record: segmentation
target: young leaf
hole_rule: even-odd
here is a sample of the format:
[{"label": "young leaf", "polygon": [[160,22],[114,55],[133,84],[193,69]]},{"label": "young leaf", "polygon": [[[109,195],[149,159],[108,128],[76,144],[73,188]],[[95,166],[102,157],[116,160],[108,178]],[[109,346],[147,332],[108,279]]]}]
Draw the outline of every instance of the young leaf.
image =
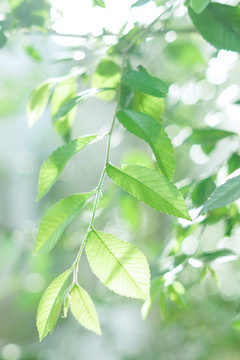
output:
[{"label": "young leaf", "polygon": [[173,148],[168,136],[160,124],[150,117],[142,113],[131,110],[121,110],[116,114],[121,124],[130,132],[134,134],[140,138],[146,141],[150,146],[156,158],[159,167],[164,175],[171,179],[173,177],[175,161]]},{"label": "young leaf", "polygon": [[141,112],[151,117],[160,123],[162,122],[162,114],[163,114],[165,110],[164,103],[164,99],[145,94],[139,92],[135,92],[133,98],[132,102],[130,106],[131,109],[134,110]]},{"label": "young leaf", "polygon": [[146,258],[134,245],[118,239],[110,234],[93,230],[87,236],[86,251],[87,257],[91,268],[94,274],[111,290],[120,295],[135,298],[147,300],[149,299],[150,285],[150,275],[149,266]]},{"label": "young leaf", "polygon": [[71,99],[62,106],[61,106],[56,115],[54,119],[54,121],[55,121],[64,116],[78,104],[82,101],[86,99],[94,96],[99,93],[110,90],[116,90],[113,88],[103,88],[95,89],[97,88],[93,88],[83,91],[75,97]]},{"label": "young leaf", "polygon": [[124,165],[121,170],[114,166],[108,164],[106,170],[109,177],[118,185],[126,191],[156,210],[171,215],[190,220],[192,220],[188,213],[186,205],[181,193],[173,183],[172,183],[164,176],[157,171],[136,165]]},{"label": "young leaf", "polygon": [[[121,75],[120,74],[120,67],[115,63],[111,60],[107,58],[104,58],[98,65],[94,74],[93,73],[92,82],[92,87],[97,88],[116,88],[120,80]],[[106,93],[97,95],[100,99],[107,100],[111,100],[113,99],[115,94],[111,92]]]},{"label": "young leaf", "polygon": [[26,45],[24,48],[27,54],[34,60],[38,62],[42,61],[42,58],[40,54],[36,48],[30,45]]},{"label": "young leaf", "polygon": [[137,91],[150,95],[161,98],[166,96],[168,92],[168,86],[158,78],[154,77],[147,72],[144,68],[140,66],[138,71],[131,70],[122,77],[122,82],[126,85]]},{"label": "young leaf", "polygon": [[49,331],[51,334],[53,330],[57,321],[68,284],[68,278],[71,272],[68,270],[62,274],[54,280],[46,290],[43,295],[41,299],[38,307],[37,316],[37,326],[39,334],[40,341],[47,335]]},{"label": "young leaf", "polygon": [[79,213],[84,205],[91,195],[93,193],[80,193],[68,197],[61,200],[52,206],[47,212],[42,219],[40,224],[39,229],[36,240],[34,255],[40,255],[45,254],[51,250],[56,244],[60,238],[65,229],[74,219]]},{"label": "young leaf", "polygon": [[218,49],[222,49],[234,51],[240,51],[240,6],[231,6],[214,2],[208,5],[200,14],[196,14],[189,6],[188,10],[189,14],[194,25],[206,41],[207,41]]},{"label": "young leaf", "polygon": [[40,118],[44,111],[48,103],[50,95],[50,93],[55,83],[54,81],[50,80],[50,81],[40,84],[31,94],[29,101],[27,105],[27,111],[28,123],[29,127],[32,127],[39,118]]},{"label": "young leaf", "polygon": [[57,180],[59,177],[68,161],[77,153],[89,143],[96,139],[96,134],[91,136],[84,136],[77,139],[73,140],[66,144],[56,149],[50,156],[43,164],[41,168],[39,178],[39,182],[38,195],[37,200],[39,200],[47,193]]},{"label": "young leaf", "polygon": [[70,293],[70,308],[72,313],[78,322],[83,326],[89,330],[93,331],[99,335],[101,335],[101,331],[97,314],[93,303],[90,297],[86,291],[78,285],[74,285]]},{"label": "young leaf", "polygon": [[93,0],[92,5],[93,3],[93,7],[98,6],[104,8],[105,8],[105,4],[103,0]]},{"label": "young leaf", "polygon": [[60,108],[71,99],[76,96],[76,83],[74,78],[68,78],[57,85],[54,91],[53,95],[51,99],[51,114],[53,121],[54,127],[58,134],[62,135],[66,140],[69,140],[70,130],[75,118],[75,109],[74,108],[65,115],[60,118],[56,120],[56,116]]},{"label": "young leaf", "polygon": [[236,200],[240,197],[240,176],[238,176],[228,180],[227,182],[217,188],[216,189],[205,203],[203,206],[202,210],[200,211],[199,215],[207,212],[208,211],[223,207],[231,203]]},{"label": "young leaf", "polygon": [[190,3],[191,8],[193,9],[195,13],[199,14],[200,13],[207,7],[211,0],[191,0]]}]

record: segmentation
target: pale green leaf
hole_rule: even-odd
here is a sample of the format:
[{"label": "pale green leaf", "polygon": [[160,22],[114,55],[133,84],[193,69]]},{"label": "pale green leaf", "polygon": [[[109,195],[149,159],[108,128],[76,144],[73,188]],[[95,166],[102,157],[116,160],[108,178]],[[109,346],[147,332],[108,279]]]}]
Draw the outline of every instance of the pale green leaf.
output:
[{"label": "pale green leaf", "polygon": [[[115,63],[111,60],[107,58],[104,58],[98,65],[94,74],[93,74],[91,86],[95,88],[115,88],[117,87],[120,80],[121,75],[120,72],[120,67]],[[96,96],[99,98],[105,100],[111,100],[114,98],[115,94],[114,92],[106,92],[108,93],[103,93]]]},{"label": "pale green leaf", "polygon": [[193,9],[195,13],[199,14],[200,13],[207,7],[211,0],[191,0],[190,3],[191,8]]},{"label": "pale green leaf", "polygon": [[145,299],[143,300],[149,299],[150,285],[150,275],[149,266],[146,257],[136,247],[131,244],[121,240],[110,234],[93,230],[87,236],[86,251],[87,257],[91,268],[94,274],[111,290],[120,295],[134,298]]},{"label": "pale green leaf", "polygon": [[62,305],[62,304],[68,284],[68,278],[71,272],[68,270],[55,279],[46,290],[43,295],[41,299],[38,307],[37,316],[37,326],[39,334],[40,342],[46,335],[47,337],[48,332],[52,332],[54,328],[58,318]]},{"label": "pale green leaf", "polygon": [[166,133],[160,124],[150,117],[142,113],[132,110],[121,110],[116,114],[121,124],[130,132],[142,139],[146,141],[150,146],[156,158],[158,165],[160,169],[164,175],[171,179],[173,177],[175,164],[174,152],[173,147]]},{"label": "pale green leaf", "polygon": [[29,44],[27,46],[26,44],[24,48],[26,52],[33,60],[40,62],[41,60],[42,62],[42,58],[38,50],[33,46]]},{"label": "pale green leaf", "polygon": [[98,6],[104,8],[105,8],[105,4],[103,0],[93,0],[92,5],[93,3],[93,7]]},{"label": "pale green leaf", "polygon": [[93,193],[80,193],[68,197],[61,200],[52,206],[46,213],[43,217],[40,224],[36,240],[34,255],[40,255],[45,254],[51,250],[56,244],[60,238],[65,229],[74,219],[79,213],[84,205],[91,195]]},{"label": "pale green leaf", "polygon": [[2,30],[0,28],[0,48],[4,47],[7,41],[7,38]]},{"label": "pale green leaf", "polygon": [[72,313],[78,322],[84,327],[98,334],[99,335],[101,335],[101,331],[97,314],[93,303],[89,295],[84,289],[77,285],[76,285],[71,289],[70,296],[70,308]]},{"label": "pale green leaf", "polygon": [[107,164],[107,174],[114,182],[126,191],[156,210],[171,215],[190,220],[192,218],[189,216],[185,202],[181,193],[174,184],[169,181],[166,177],[157,171],[136,165],[124,165],[121,170],[114,166]]},{"label": "pale green leaf", "polygon": [[194,25],[206,41],[207,41],[218,49],[222,49],[234,51],[240,51],[240,6],[231,6],[214,2],[208,5],[200,14],[196,14],[189,6],[188,12]]},{"label": "pale green leaf", "polygon": [[48,103],[50,95],[52,89],[55,84],[55,81],[50,80],[50,81],[42,83],[31,93],[29,101],[27,105],[27,111],[28,123],[29,127],[32,127],[41,116],[43,113]]},{"label": "pale green leaf", "polygon": [[151,0],[139,0],[135,2],[131,7],[131,8],[135,7],[139,7],[144,5],[150,1]]},{"label": "pale green leaf", "polygon": [[75,97],[71,99],[62,106],[61,106],[56,115],[54,119],[55,121],[64,116],[78,104],[82,101],[89,98],[94,96],[99,93],[110,90],[113,91],[116,89],[112,88],[103,88],[95,89],[97,88],[93,88],[83,91]]},{"label": "pale green leaf", "polygon": [[52,187],[59,177],[68,161],[77,153],[89,143],[96,139],[96,134],[91,136],[84,136],[77,139],[73,140],[66,144],[56,149],[50,156],[43,164],[41,168],[39,178],[39,182],[38,195],[37,200],[41,199],[50,189]]},{"label": "pale green leaf", "polygon": [[126,85],[139,92],[161,98],[166,96],[168,92],[168,86],[163,82],[159,79],[149,74],[144,68],[140,66],[138,71],[131,70],[122,77],[122,82]]},{"label": "pale green leaf", "polygon": [[139,111],[145,114],[150,116],[160,123],[162,122],[162,114],[163,114],[165,110],[164,103],[164,99],[145,94],[139,92],[135,92],[133,98],[130,108],[133,110]]},{"label": "pale green leaf", "polygon": [[53,121],[54,127],[58,134],[62,135],[66,140],[69,140],[69,136],[71,127],[74,121],[76,110],[76,108],[74,108],[65,115],[55,120],[57,114],[60,108],[65,104],[71,99],[76,96],[76,90],[77,90],[75,78],[71,77],[66,79],[58,84],[55,89],[53,95],[51,99],[51,114]]},{"label": "pale green leaf", "polygon": [[206,213],[208,211],[223,207],[231,203],[236,200],[240,197],[240,176],[238,176],[228,180],[227,182],[220,186],[216,188],[216,189],[212,194],[209,199],[205,202],[201,211],[200,210],[200,214]]}]

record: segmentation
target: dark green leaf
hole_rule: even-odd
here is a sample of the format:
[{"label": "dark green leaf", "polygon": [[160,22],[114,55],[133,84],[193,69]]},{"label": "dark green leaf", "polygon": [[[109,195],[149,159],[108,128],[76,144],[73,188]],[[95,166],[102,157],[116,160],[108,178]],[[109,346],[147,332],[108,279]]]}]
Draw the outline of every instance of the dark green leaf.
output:
[{"label": "dark green leaf", "polygon": [[174,151],[171,142],[168,137],[168,136],[160,124],[150,117],[142,113],[131,110],[121,110],[116,114],[121,124],[129,131],[140,138],[146,141],[150,146],[156,158],[158,165],[160,169],[164,175],[171,179],[173,177],[175,165]]},{"label": "dark green leaf", "polygon": [[172,183],[164,176],[157,171],[136,165],[124,165],[121,170],[109,164],[107,166],[107,174],[114,182],[126,191],[151,207],[161,212],[190,220],[191,219],[187,211],[187,207],[181,194],[174,184]]},{"label": "dark green leaf", "polygon": [[201,206],[208,198],[215,189],[216,187],[215,183],[211,177],[210,177],[208,178],[207,178],[198,183],[194,188],[192,192],[192,200],[195,206]]},{"label": "dark green leaf", "polygon": [[227,163],[228,169],[228,174],[230,174],[236,170],[240,168],[240,155],[236,154],[238,153],[233,153],[231,157],[229,159]]},{"label": "dark green leaf", "polygon": [[216,250],[207,252],[203,252],[200,254],[194,257],[194,258],[199,260],[203,262],[205,264],[212,262],[219,258],[226,257],[236,258],[236,253],[234,252],[230,249],[220,249]]},{"label": "dark green leaf", "polygon": [[188,137],[186,141],[191,143],[192,144],[199,144],[204,147],[208,147],[214,148],[216,144],[216,142],[224,138],[236,135],[234,132],[224,131],[226,130],[207,128],[209,129],[203,128],[205,129],[193,129],[193,133]]},{"label": "dark green leaf", "polygon": [[194,25],[206,41],[207,41],[214,46],[219,49],[224,49],[234,51],[240,51],[240,6],[231,6],[223,4],[217,3],[210,3],[200,14],[196,14],[191,8],[187,9]]},{"label": "dark green leaf", "polygon": [[150,95],[161,98],[166,96],[168,92],[168,86],[158,78],[154,77],[147,72],[143,67],[139,67],[139,70],[137,71],[132,70],[126,74],[122,77],[122,82],[126,85],[137,91]]}]

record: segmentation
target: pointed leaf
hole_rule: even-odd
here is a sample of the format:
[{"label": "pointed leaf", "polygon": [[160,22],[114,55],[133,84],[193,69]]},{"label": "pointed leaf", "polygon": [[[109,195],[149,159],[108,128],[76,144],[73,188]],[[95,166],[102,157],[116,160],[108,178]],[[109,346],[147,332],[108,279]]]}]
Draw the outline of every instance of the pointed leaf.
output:
[{"label": "pointed leaf", "polygon": [[157,171],[136,165],[124,165],[121,170],[114,166],[107,164],[107,174],[114,182],[126,191],[156,210],[171,215],[190,220],[191,219],[188,213],[186,205],[181,193],[173,183],[172,183],[164,176]]},{"label": "pointed leaf", "polygon": [[60,238],[65,229],[74,219],[79,213],[84,205],[91,195],[93,193],[80,193],[68,197],[61,200],[52,206],[47,212],[42,219],[40,224],[39,229],[36,240],[34,255],[40,255],[45,254],[51,250],[56,244]]},{"label": "pointed leaf", "polygon": [[190,4],[192,9],[193,9],[195,13],[199,14],[200,13],[207,7],[211,0],[191,0]]},{"label": "pointed leaf", "polygon": [[193,129],[193,133],[188,137],[186,141],[190,142],[192,144],[200,144],[201,146],[208,147],[215,147],[217,141],[219,141],[224,138],[236,135],[236,133],[227,131],[220,129],[206,128],[202,128],[204,129]]},{"label": "pointed leaf", "polygon": [[147,72],[143,67],[139,67],[139,71],[130,70],[132,71],[130,71],[122,77],[122,82],[126,85],[137,91],[150,95],[161,98],[166,96],[168,92],[168,86],[158,78],[154,77]]},{"label": "pointed leaf", "polygon": [[150,117],[142,113],[131,110],[121,110],[116,114],[120,122],[126,129],[140,138],[146,141],[150,146],[156,158],[158,165],[161,170],[163,174],[169,178],[173,177],[175,161],[173,148],[168,136],[160,124]]},{"label": "pointed leaf", "polygon": [[48,332],[52,332],[54,328],[58,318],[67,287],[68,283],[68,278],[71,272],[68,270],[55,279],[46,290],[43,295],[41,299],[38,307],[37,316],[37,326],[39,334],[40,342],[46,335],[47,337]]},{"label": "pointed leaf", "polygon": [[99,335],[101,335],[101,331],[97,314],[93,303],[89,295],[84,289],[77,285],[75,285],[72,289],[70,293],[70,308],[72,313],[78,322],[83,326],[89,330],[93,331]]},{"label": "pointed leaf", "polygon": [[196,14],[189,6],[188,12],[194,25],[206,41],[207,41],[218,49],[222,49],[234,51],[240,51],[240,6],[231,6],[214,2],[208,5],[200,14]]},{"label": "pointed leaf", "polygon": [[208,211],[223,207],[231,203],[236,200],[240,197],[240,176],[238,176],[228,180],[227,182],[220,186],[216,188],[216,189],[205,203],[203,206],[202,210],[200,211],[199,215],[207,212]]},{"label": "pointed leaf", "polygon": [[39,180],[39,184],[38,195],[37,200],[41,199],[50,189],[52,187],[59,177],[68,161],[77,153],[89,143],[96,139],[96,134],[91,136],[84,136],[77,139],[73,140],[62,146],[56,149],[50,156],[43,164],[40,171]]},{"label": "pointed leaf", "polygon": [[220,258],[226,257],[231,259],[232,260],[236,259],[236,253],[230,249],[229,249],[221,248],[223,249],[218,249],[213,251],[205,252],[203,252],[194,257],[196,259],[201,261],[205,264],[212,262]]},{"label": "pointed leaf", "polygon": [[50,93],[52,89],[55,84],[55,81],[50,81],[42,83],[31,93],[29,101],[27,105],[27,111],[28,123],[29,127],[32,127],[39,118],[40,118],[44,111],[48,103],[50,95]]},{"label": "pointed leaf", "polygon": [[93,230],[87,236],[86,253],[90,266],[94,274],[111,290],[120,295],[134,298],[145,299],[143,300],[149,299],[150,285],[150,275],[149,266],[146,258],[136,247],[131,244],[121,240],[110,234]]},{"label": "pointed leaf", "polygon": [[62,106],[61,106],[56,115],[54,119],[55,121],[64,116],[78,104],[82,101],[89,98],[94,96],[99,93],[110,90],[113,91],[116,89],[112,88],[103,88],[95,89],[97,88],[93,88],[83,91],[75,97],[71,99]]},{"label": "pointed leaf", "polygon": [[150,116],[160,123],[162,122],[162,114],[163,114],[165,110],[164,103],[164,99],[145,94],[139,92],[135,92],[134,95],[131,106],[129,107],[133,110],[135,110],[143,113]]}]

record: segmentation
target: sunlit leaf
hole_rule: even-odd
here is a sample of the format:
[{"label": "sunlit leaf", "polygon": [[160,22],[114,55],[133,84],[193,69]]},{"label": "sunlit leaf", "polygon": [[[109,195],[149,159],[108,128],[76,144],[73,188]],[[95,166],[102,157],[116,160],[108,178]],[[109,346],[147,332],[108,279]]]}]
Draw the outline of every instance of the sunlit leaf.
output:
[{"label": "sunlit leaf", "polygon": [[224,138],[236,135],[234,132],[231,132],[219,129],[207,128],[208,129],[205,128],[201,129],[193,129],[193,133],[188,137],[186,141],[191,143],[192,144],[200,144],[200,145],[205,147],[209,147],[213,146],[213,149],[215,146],[217,141],[218,141]]},{"label": "sunlit leaf", "polygon": [[38,195],[37,200],[41,199],[50,189],[52,187],[59,177],[68,161],[77,153],[89,143],[96,139],[96,134],[91,136],[84,136],[77,139],[73,140],[66,144],[56,149],[43,164],[41,168],[39,178],[39,182]]},{"label": "sunlit leaf", "polygon": [[131,110],[121,110],[116,114],[121,124],[129,131],[140,138],[146,141],[150,146],[156,158],[158,165],[161,170],[163,174],[169,178],[172,178],[173,176],[175,164],[174,152],[173,147],[166,133],[160,124],[150,117],[142,113]]},{"label": "sunlit leaf", "polygon": [[61,200],[52,206],[43,217],[40,224],[38,233],[37,235],[34,253],[35,255],[39,255],[44,254],[50,251],[56,244],[60,238],[65,229],[74,219],[79,213],[84,205],[91,195],[93,193],[80,193],[68,197]]},{"label": "sunlit leaf", "polygon": [[207,7],[211,0],[191,0],[190,3],[191,7],[194,11],[194,12],[198,14],[200,13]]},{"label": "sunlit leaf", "polygon": [[136,1],[131,7],[133,8],[134,7],[139,7],[144,5],[150,1],[151,0],[140,0]]},{"label": "sunlit leaf", "polygon": [[41,299],[38,307],[37,316],[37,326],[39,334],[40,342],[46,335],[47,337],[48,332],[52,332],[56,324],[62,305],[62,304],[68,284],[68,278],[70,274],[70,270],[68,270],[55,279],[46,290],[43,295]]},{"label": "sunlit leaf", "polygon": [[100,280],[106,286],[111,290],[120,295],[134,298],[145,299],[143,300],[149,299],[150,285],[150,275],[149,266],[146,258],[136,247],[131,244],[121,240],[110,234],[98,231],[92,230],[87,237],[86,252],[90,266],[93,272]]},{"label": "sunlit leaf", "polygon": [[[98,65],[94,74],[93,73],[92,82],[92,87],[97,88],[116,88],[120,80],[120,68],[116,63],[109,59],[108,58],[104,58]],[[112,91],[108,91],[110,92],[100,94],[97,96],[101,99],[106,100],[112,100],[116,94]]]},{"label": "sunlit leaf", "polygon": [[213,177],[209,177],[199,182],[194,188],[191,195],[193,203],[197,206],[201,206],[208,198],[215,189],[216,187],[215,183],[212,178]]},{"label": "sunlit leaf", "polygon": [[40,54],[36,48],[30,45],[26,45],[24,48],[27,54],[34,60],[39,62],[42,61],[42,58]]},{"label": "sunlit leaf", "polygon": [[206,41],[207,41],[218,49],[222,49],[234,51],[240,51],[240,6],[231,6],[214,2],[208,5],[200,14],[196,14],[189,6],[188,12],[194,25]]},{"label": "sunlit leaf", "polygon": [[48,103],[50,95],[52,89],[55,84],[55,81],[51,80],[50,80],[39,85],[31,94],[27,107],[27,111],[28,123],[29,127],[32,127],[36,121],[40,118],[44,111]]},{"label": "sunlit leaf", "polygon": [[228,169],[228,174],[230,174],[236,170],[240,168],[240,155],[236,154],[238,153],[233,153],[229,159],[227,163]]},{"label": "sunlit leaf", "polygon": [[157,171],[136,165],[124,165],[121,170],[114,166],[107,164],[107,174],[114,182],[126,191],[156,210],[171,215],[191,220],[191,219],[188,213],[186,205],[181,193],[173,183],[172,183],[164,176]]},{"label": "sunlit leaf", "polygon": [[212,194],[209,199],[205,202],[201,211],[200,210],[200,214],[202,214],[208,211],[223,207],[231,203],[236,200],[240,197],[240,176],[238,176],[228,180],[227,182],[220,186],[216,188],[216,189]]},{"label": "sunlit leaf", "polygon": [[130,107],[133,110],[135,110],[143,113],[150,116],[160,123],[162,123],[162,114],[164,113],[165,109],[164,103],[164,99],[145,94],[139,92],[135,92]]},{"label": "sunlit leaf", "polygon": [[144,68],[140,66],[138,71],[131,70],[122,77],[122,82],[126,85],[139,92],[161,98],[166,96],[168,92],[168,86],[163,82],[159,79],[149,74]]},{"label": "sunlit leaf", "polygon": [[72,313],[78,322],[83,326],[89,330],[93,331],[99,335],[101,335],[101,331],[97,314],[93,303],[90,297],[86,291],[78,285],[74,285],[70,293],[70,308]]},{"label": "sunlit leaf", "polygon": [[93,7],[98,6],[104,8],[105,8],[105,4],[103,0],[93,0]]}]

